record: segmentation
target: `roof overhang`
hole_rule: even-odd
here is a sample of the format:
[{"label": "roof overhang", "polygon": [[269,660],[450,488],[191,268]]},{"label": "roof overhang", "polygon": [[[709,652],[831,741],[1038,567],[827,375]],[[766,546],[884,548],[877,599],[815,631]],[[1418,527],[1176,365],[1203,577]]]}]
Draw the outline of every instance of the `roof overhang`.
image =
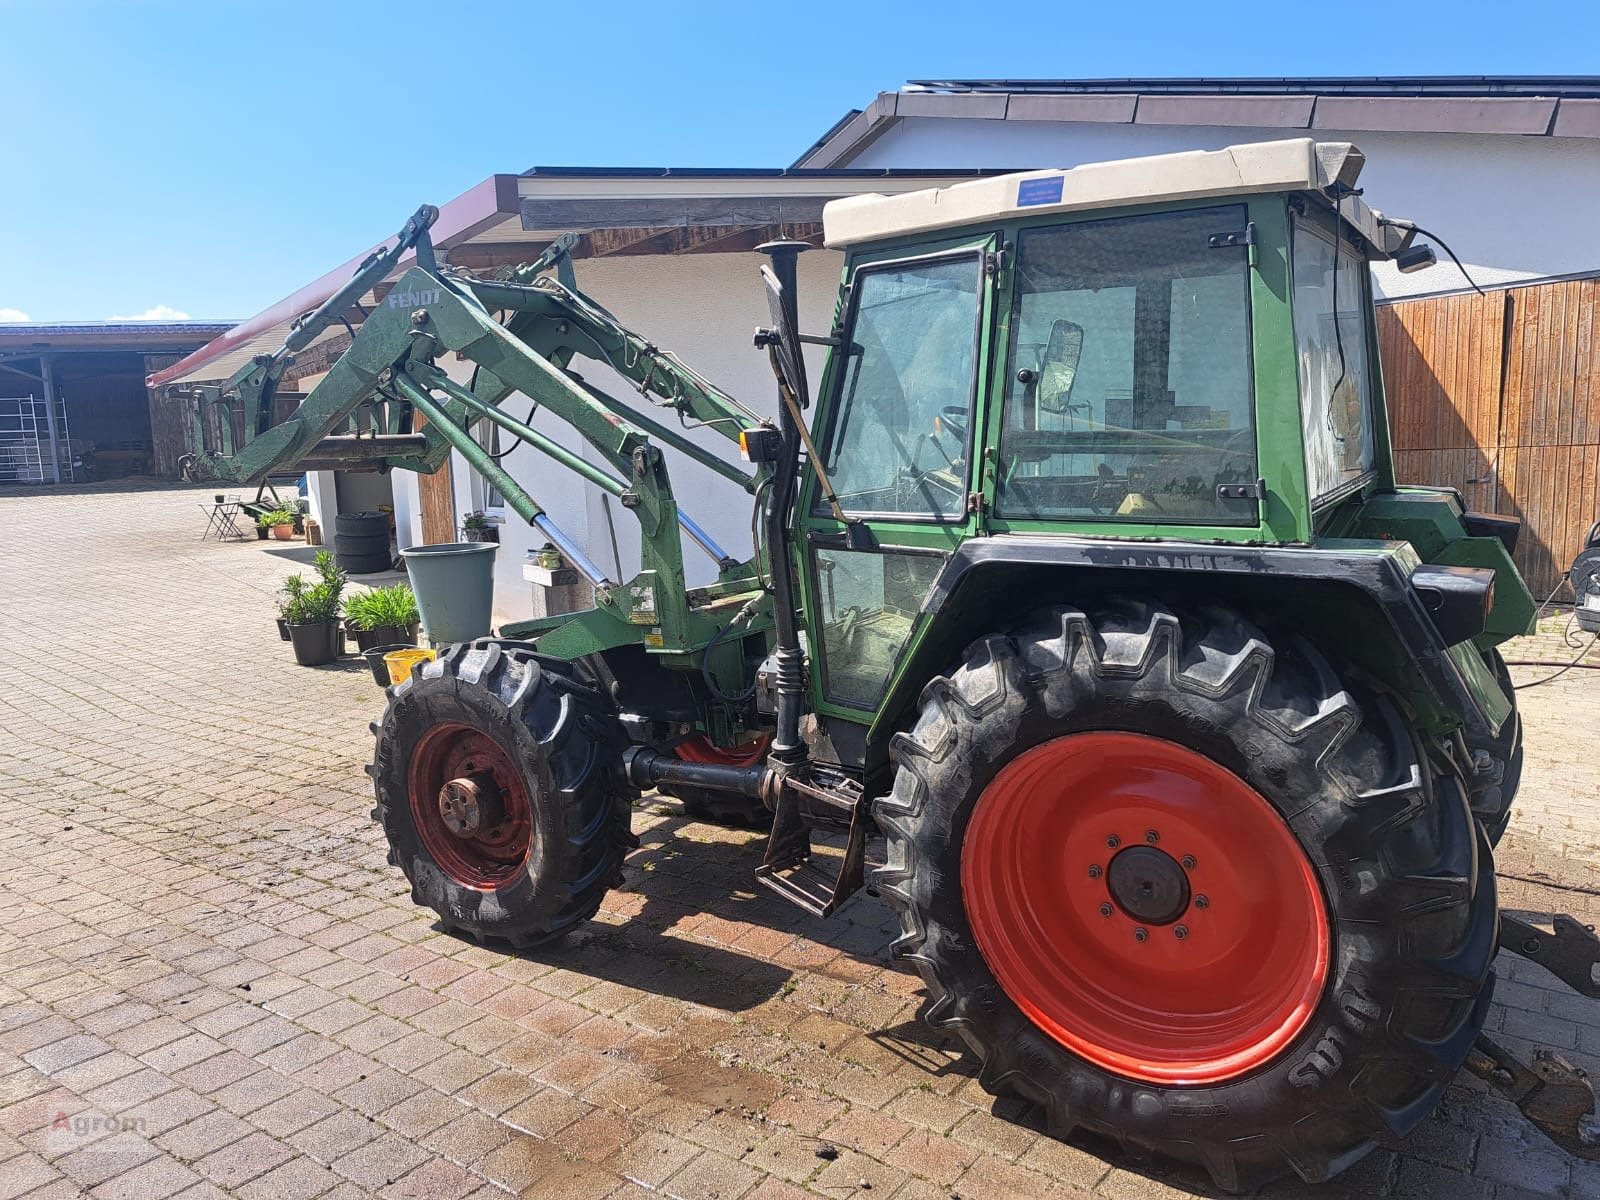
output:
[{"label": "roof overhang", "polygon": [[[537,167],[520,176],[496,175],[442,207],[431,234],[441,263],[479,273],[532,260],[562,232],[582,235],[573,258],[745,251],[777,235],[821,243],[823,207],[829,200],[866,191],[889,193],[937,186],[982,176],[981,171],[865,170],[817,171],[786,169],[757,170]],[[255,356],[278,350],[297,319],[334,295],[377,244],[241,324],[147,381],[152,387],[229,378]],[[389,277],[345,315],[354,328],[415,259],[408,254]],[[312,348],[345,335],[337,324],[315,341]]]},{"label": "roof overhang", "polygon": [[1356,132],[1402,132],[1600,138],[1600,77],[1396,78],[1026,81],[988,80],[917,81],[901,91],[880,93],[866,108],[848,114],[796,161],[795,167],[831,169],[847,166],[866,148],[901,121],[912,118],[1099,124],[1122,124]]},{"label": "roof overhang", "polygon": [[180,352],[213,338],[230,327],[232,322],[109,321],[105,322],[44,322],[0,323],[0,357],[10,358],[67,353],[133,353],[170,354]]}]

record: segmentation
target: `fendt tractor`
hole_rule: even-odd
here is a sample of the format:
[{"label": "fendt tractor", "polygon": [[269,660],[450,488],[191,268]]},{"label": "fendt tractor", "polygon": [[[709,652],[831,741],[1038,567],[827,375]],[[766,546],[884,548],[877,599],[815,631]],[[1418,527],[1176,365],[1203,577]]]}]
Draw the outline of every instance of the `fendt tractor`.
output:
[{"label": "fendt tractor", "polygon": [[[1419,1124],[1465,1064],[1573,1154],[1596,1157],[1592,1089],[1583,1074],[1542,1050],[1526,1061],[1482,1035],[1500,948],[1527,957],[1594,996],[1595,935],[1566,916],[1544,926],[1499,912],[1492,853],[1510,818],[1524,758],[1516,702],[1498,644],[1531,630],[1536,608],[1511,559],[1520,521],[1467,511],[1455,490],[1396,484],[1377,352],[1370,262],[1417,270],[1435,261],[1416,226],[1366,206],[1356,147],[1301,139],[997,176],[909,194],[852,196],[826,205],[823,240],[846,255],[833,328],[797,329],[795,241],[760,246],[772,323],[755,334],[777,377],[776,420],[764,418],[616,319],[576,286],[571,233],[526,265],[485,278],[438,263],[426,206],[337,293],[225,384],[193,391],[209,468],[242,484],[291,467],[433,472],[456,450],[593,588],[587,611],[501,625],[498,636],[447,646],[389,693],[369,770],[391,858],[446,930],[520,950],[551,943],[593,915],[622,876],[635,798],[655,788],[714,818],[759,817],[770,829],[759,881],[821,918],[866,884],[900,915],[896,952],[922,973],[928,1021],[967,1043],[986,1089],[1038,1103],[1056,1136],[1081,1130],[1201,1165],[1227,1190],[1286,1172],[1322,1181]],[[615,498],[641,525],[641,571],[613,580],[483,445],[494,427]],[[664,451],[702,463],[752,495],[754,554],[738,559],[677,506]],[[366,315],[340,359],[290,413],[274,399],[287,365],[356,306]],[[570,425],[599,461],[506,411],[512,398]],[[640,395],[624,402],[582,377],[578,360],[621,376]],[[684,545],[711,556],[716,582],[685,588]],[[699,427],[737,441],[745,467],[690,438]],[[804,350],[827,350],[813,402]],[[476,367],[465,383],[444,371],[450,358]],[[386,281],[385,304],[358,303]]]}]

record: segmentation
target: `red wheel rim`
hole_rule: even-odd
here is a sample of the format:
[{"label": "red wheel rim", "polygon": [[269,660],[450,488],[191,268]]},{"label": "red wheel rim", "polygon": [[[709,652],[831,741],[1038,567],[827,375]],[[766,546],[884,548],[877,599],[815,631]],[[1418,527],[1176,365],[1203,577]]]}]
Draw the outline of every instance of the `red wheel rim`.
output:
[{"label": "red wheel rim", "polygon": [[1009,997],[1036,1025],[1072,1052],[1109,1072],[1161,1084],[1201,1084],[1230,1079],[1260,1067],[1288,1046],[1309,1022],[1326,983],[1330,954],[1325,906],[1314,868],[1283,819],[1262,796],[1221,765],[1176,743],[1133,733],[1101,731],[1066,735],[1030,749],[1003,768],[978,799],[961,852],[964,903],[979,949]]},{"label": "red wheel rim", "polygon": [[[515,758],[486,733],[464,724],[441,724],[429,729],[413,753],[408,774],[408,795],[413,822],[424,848],[437,865],[458,884],[476,890],[493,891],[513,881],[528,858],[533,828],[532,808],[522,770]],[[476,804],[475,821],[464,825],[459,814],[462,781],[468,781]],[[456,828],[451,828],[448,809],[457,809]],[[454,785],[448,804],[444,795],[448,785]]]},{"label": "red wheel rim", "polygon": [[761,735],[751,741],[735,747],[724,749],[715,745],[703,734],[695,734],[677,745],[674,752],[681,760],[689,762],[744,766],[753,765],[765,756],[771,739],[769,734]]}]

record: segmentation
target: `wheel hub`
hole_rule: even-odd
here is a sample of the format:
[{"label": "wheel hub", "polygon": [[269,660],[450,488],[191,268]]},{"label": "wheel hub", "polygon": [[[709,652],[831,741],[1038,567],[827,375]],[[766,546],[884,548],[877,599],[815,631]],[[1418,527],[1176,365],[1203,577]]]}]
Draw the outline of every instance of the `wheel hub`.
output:
[{"label": "wheel hub", "polygon": [[469,839],[502,823],[505,817],[502,797],[492,775],[480,773],[449,780],[440,790],[438,800],[440,816],[452,836]]},{"label": "wheel hub", "polygon": [[531,784],[526,768],[504,744],[484,730],[460,723],[442,723],[427,730],[414,749],[408,771],[408,800],[420,841],[432,860],[459,885],[488,892],[517,880],[531,854],[534,826]]},{"label": "wheel hub", "polygon": [[1188,910],[1191,894],[1187,875],[1177,860],[1164,851],[1152,846],[1132,846],[1117,853],[1110,863],[1106,873],[1107,886],[1112,899],[1121,910],[1134,920],[1153,925],[1171,925]]}]

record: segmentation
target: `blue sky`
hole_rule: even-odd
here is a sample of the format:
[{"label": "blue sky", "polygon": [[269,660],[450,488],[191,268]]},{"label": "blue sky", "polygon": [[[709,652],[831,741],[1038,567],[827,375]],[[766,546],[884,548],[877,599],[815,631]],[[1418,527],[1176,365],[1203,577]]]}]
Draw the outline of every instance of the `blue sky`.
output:
[{"label": "blue sky", "polygon": [[1515,3],[1272,4],[1145,0],[1140,4],[1043,2],[678,4],[606,0],[593,4],[300,0],[0,0],[0,163],[0,320],[91,320],[173,310],[198,318],[246,318],[398,227],[421,201],[442,203],[489,175],[535,165],[786,165],[845,111],[914,76],[1101,77],[1146,75],[1467,74],[1600,73],[1600,5],[1591,0]]}]

